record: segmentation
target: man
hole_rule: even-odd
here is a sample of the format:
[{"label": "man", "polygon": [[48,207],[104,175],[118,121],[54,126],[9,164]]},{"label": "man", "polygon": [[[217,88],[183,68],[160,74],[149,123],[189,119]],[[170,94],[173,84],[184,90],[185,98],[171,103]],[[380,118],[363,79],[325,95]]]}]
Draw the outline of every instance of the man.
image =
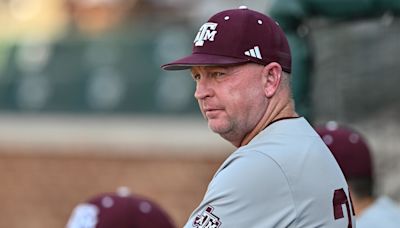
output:
[{"label": "man", "polygon": [[354,220],[346,182],[334,158],[318,135],[305,119],[296,114],[290,88],[291,57],[287,39],[277,23],[267,16],[243,6],[238,9],[228,10],[217,13],[201,26],[195,38],[192,55],[161,66],[167,70],[177,70],[190,69],[196,84],[195,96],[210,129],[238,148],[229,156],[216,173],[209,185],[203,200],[190,217],[185,227],[249,227],[253,228],[280,227],[353,227]]},{"label": "man", "polygon": [[155,202],[140,196],[130,194],[126,188],[121,188],[115,193],[108,193],[100,194],[90,198],[87,202],[77,205],[73,211],[71,216],[65,228],[173,228],[174,226],[171,220],[165,211],[158,206]]},{"label": "man", "polygon": [[376,197],[373,191],[374,181],[372,155],[363,136],[355,130],[345,126],[339,126],[335,121],[331,121],[326,124],[318,126],[316,129],[333,154],[342,170],[348,182],[357,218],[356,220],[357,228],[374,228],[378,227],[393,228],[400,226],[400,209],[398,205],[388,197],[384,196]]}]

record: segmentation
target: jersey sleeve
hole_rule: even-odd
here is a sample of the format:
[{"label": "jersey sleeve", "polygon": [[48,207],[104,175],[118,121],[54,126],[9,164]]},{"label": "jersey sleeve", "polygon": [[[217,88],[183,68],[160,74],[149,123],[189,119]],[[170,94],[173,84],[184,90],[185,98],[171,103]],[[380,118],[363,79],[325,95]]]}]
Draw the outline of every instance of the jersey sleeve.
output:
[{"label": "jersey sleeve", "polygon": [[295,221],[296,214],[290,188],[286,178],[279,165],[272,159],[266,155],[255,151],[246,151],[246,156],[238,156],[233,159],[215,175],[209,186],[205,196],[198,208],[194,211],[185,227],[185,228],[194,227],[256,227],[291,227]]}]

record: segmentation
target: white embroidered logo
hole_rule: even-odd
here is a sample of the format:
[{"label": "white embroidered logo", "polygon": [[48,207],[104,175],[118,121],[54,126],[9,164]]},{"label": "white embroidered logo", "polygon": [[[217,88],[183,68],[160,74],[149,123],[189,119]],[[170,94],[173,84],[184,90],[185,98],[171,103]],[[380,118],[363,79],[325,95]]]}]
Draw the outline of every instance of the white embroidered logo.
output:
[{"label": "white embroidered logo", "polygon": [[192,226],[198,228],[218,228],[221,226],[222,222],[221,222],[219,217],[212,213],[214,209],[212,206],[207,206],[207,207],[201,214],[197,215],[194,221],[193,222]]},{"label": "white embroidered logo", "polygon": [[71,217],[68,222],[66,228],[95,228],[97,223],[98,223],[98,220],[97,215],[98,217],[99,210],[95,205],[87,204],[79,204],[74,210]]},{"label": "white embroidered logo", "polygon": [[249,50],[244,53],[245,55],[253,57],[260,59],[262,59],[262,57],[258,46],[253,47],[255,48]]},{"label": "white embroidered logo", "polygon": [[215,30],[218,24],[216,23],[208,22],[204,24],[203,24],[199,30],[194,41],[195,46],[202,46],[204,45],[204,41],[214,41],[214,38],[217,32],[216,30]]}]

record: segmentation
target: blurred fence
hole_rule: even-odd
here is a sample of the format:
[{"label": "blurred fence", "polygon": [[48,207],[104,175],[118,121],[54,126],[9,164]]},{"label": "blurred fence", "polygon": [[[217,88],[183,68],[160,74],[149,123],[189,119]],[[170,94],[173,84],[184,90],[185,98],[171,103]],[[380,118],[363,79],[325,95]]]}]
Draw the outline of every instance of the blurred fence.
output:
[{"label": "blurred fence", "polygon": [[400,132],[400,91],[397,87],[400,83],[400,61],[397,56],[400,51],[400,18],[387,13],[378,17],[349,20],[331,20],[313,19],[307,22],[309,39],[312,47],[314,70],[312,76],[312,105],[314,120],[319,123],[334,120],[345,123],[354,127],[366,135],[374,153],[375,172],[377,176],[376,192],[387,194],[400,201],[400,183],[399,179],[400,167],[400,143],[398,139]]},{"label": "blurred fence", "polygon": [[70,36],[53,41],[29,39],[23,40],[8,48],[0,76],[0,110],[24,112],[117,113],[151,113],[155,114],[178,113],[194,113],[198,110],[193,98],[194,84],[189,76],[189,72],[181,72],[169,73],[161,70],[159,65],[190,52],[192,33],[184,26],[171,26],[162,28],[136,26],[128,27],[119,33],[102,35],[98,37]]},{"label": "blurred fence", "polygon": [[397,87],[400,83],[400,61],[397,56],[400,51],[400,18],[389,14],[378,17],[360,20],[328,21],[314,20],[309,23],[312,48],[314,60],[313,85],[313,108],[315,117],[320,121],[334,119],[346,122],[352,122],[372,118],[383,113],[392,112],[398,121],[400,115],[400,91]]}]

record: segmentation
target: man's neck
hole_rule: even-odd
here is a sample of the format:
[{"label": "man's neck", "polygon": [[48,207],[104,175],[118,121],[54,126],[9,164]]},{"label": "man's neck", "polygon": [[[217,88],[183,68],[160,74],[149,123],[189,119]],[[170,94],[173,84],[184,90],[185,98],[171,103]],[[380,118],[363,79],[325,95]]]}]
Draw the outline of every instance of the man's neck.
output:
[{"label": "man's neck", "polygon": [[270,99],[265,113],[253,130],[246,135],[240,144],[240,146],[246,145],[260,132],[272,122],[276,120],[285,118],[298,117],[298,115],[294,109],[294,101],[290,98],[289,94],[284,93],[284,91],[279,91],[284,94],[280,94]]}]

